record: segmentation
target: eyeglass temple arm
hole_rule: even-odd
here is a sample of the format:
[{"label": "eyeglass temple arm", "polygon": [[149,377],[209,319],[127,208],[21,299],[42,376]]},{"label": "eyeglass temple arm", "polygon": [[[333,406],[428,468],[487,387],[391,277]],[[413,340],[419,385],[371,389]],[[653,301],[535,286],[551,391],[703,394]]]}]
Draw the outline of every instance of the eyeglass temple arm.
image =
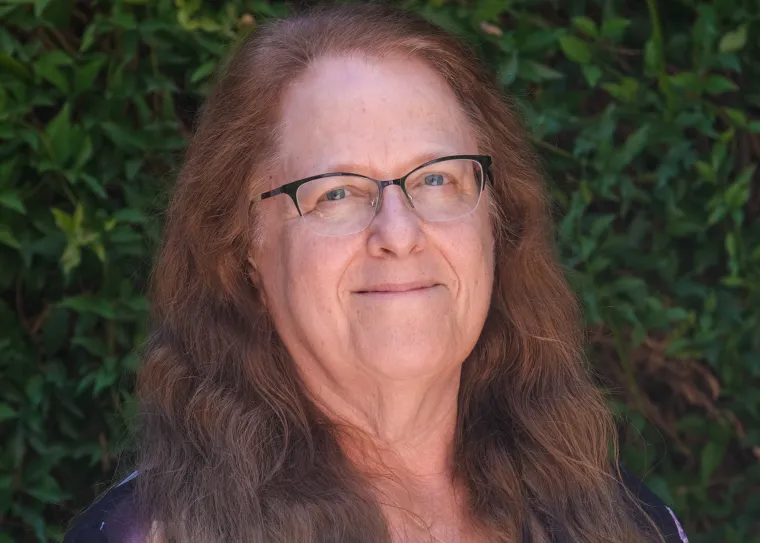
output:
[{"label": "eyeglass temple arm", "polygon": [[281,187],[271,190],[272,191],[267,191],[258,195],[253,197],[251,201],[256,202],[278,195],[286,192]]},{"label": "eyeglass temple arm", "polygon": [[492,168],[493,164],[490,156],[484,156],[483,160],[485,168],[484,169],[484,174],[487,182],[493,186],[494,183],[493,178],[493,173]]}]

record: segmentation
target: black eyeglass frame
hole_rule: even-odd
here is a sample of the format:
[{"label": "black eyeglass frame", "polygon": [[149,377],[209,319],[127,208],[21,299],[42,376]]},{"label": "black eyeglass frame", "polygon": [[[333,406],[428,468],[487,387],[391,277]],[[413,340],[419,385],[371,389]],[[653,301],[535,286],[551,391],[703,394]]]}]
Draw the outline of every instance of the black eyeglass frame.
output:
[{"label": "black eyeglass frame", "polygon": [[261,193],[252,199],[252,203],[260,201],[282,194],[288,195],[293,202],[300,216],[304,216],[297,201],[297,190],[305,183],[318,179],[329,177],[358,177],[373,181],[378,187],[378,200],[374,207],[376,211],[380,209],[384,188],[391,185],[398,185],[413,208],[413,202],[406,190],[405,181],[414,173],[429,166],[443,161],[468,159],[479,163],[482,169],[484,177],[484,184],[481,188],[481,192],[485,187],[485,183],[490,183],[493,187],[493,178],[491,168],[493,159],[487,155],[452,155],[431,160],[417,167],[402,177],[391,180],[383,181],[359,174],[343,172],[337,172],[321,174],[290,182],[272,190]]}]

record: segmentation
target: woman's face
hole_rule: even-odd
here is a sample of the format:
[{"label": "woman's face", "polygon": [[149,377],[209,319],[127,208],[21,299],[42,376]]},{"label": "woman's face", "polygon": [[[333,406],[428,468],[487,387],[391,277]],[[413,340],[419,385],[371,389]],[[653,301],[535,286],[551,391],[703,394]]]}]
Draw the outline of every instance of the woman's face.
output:
[{"label": "woman's face", "polygon": [[[493,240],[485,191],[474,213],[449,222],[425,222],[413,210],[398,186],[387,186],[379,212],[364,231],[339,237],[317,234],[299,214],[290,197],[283,195],[262,201],[263,240],[254,255],[266,305],[285,344],[301,371],[343,387],[357,387],[366,382],[407,381],[457,371],[479,337],[489,306],[493,277]],[[397,58],[374,59],[355,56],[316,60],[285,94],[282,112],[281,172],[268,189],[302,178],[337,171],[361,174],[380,179],[396,179],[434,157],[478,153],[475,138],[449,86],[422,61]]]}]

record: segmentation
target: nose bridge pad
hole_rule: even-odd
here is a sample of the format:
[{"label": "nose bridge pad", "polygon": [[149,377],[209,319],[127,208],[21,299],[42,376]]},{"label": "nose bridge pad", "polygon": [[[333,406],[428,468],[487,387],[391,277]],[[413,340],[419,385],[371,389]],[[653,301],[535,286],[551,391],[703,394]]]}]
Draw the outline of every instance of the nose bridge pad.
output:
[{"label": "nose bridge pad", "polygon": [[411,208],[414,209],[414,203],[411,195],[407,192],[406,187],[406,179],[399,179],[396,183],[401,189],[406,198]]},{"label": "nose bridge pad", "polygon": [[384,190],[389,186],[394,185],[398,185],[404,195],[405,199],[412,210],[414,210],[414,205],[410,196],[406,191],[401,179],[385,181],[378,181],[378,194],[371,202],[371,204],[374,208],[374,215],[377,216],[381,211],[384,199]]},{"label": "nose bridge pad", "polygon": [[385,184],[381,182],[378,185],[378,191],[374,199],[372,200],[371,204],[373,207],[376,216],[378,214],[382,204],[383,198],[383,193]]},{"label": "nose bridge pad", "polygon": [[383,193],[385,189],[389,186],[395,185],[399,187],[404,195],[405,199],[408,203],[411,208],[414,209],[414,204],[411,195],[408,194],[405,186],[402,179],[395,179],[397,180],[384,181],[380,182],[380,188],[377,199],[377,204],[375,210],[376,213],[379,213],[383,200]]}]

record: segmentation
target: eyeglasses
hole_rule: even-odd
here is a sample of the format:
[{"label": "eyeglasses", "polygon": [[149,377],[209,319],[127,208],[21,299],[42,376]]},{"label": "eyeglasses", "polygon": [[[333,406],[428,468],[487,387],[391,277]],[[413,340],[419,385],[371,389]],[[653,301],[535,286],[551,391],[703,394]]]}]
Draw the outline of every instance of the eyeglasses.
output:
[{"label": "eyeglasses", "polygon": [[486,181],[493,183],[490,169],[492,161],[491,156],[479,155],[458,155],[434,159],[416,168],[404,176],[394,180],[382,181],[354,173],[327,173],[291,182],[257,196],[252,201],[259,201],[284,193],[291,198],[301,216],[315,233],[330,236],[342,236],[360,232],[366,228],[381,208],[383,191],[387,186],[396,185],[400,187],[411,206],[422,219],[432,222],[451,221],[468,215],[476,209]]}]

